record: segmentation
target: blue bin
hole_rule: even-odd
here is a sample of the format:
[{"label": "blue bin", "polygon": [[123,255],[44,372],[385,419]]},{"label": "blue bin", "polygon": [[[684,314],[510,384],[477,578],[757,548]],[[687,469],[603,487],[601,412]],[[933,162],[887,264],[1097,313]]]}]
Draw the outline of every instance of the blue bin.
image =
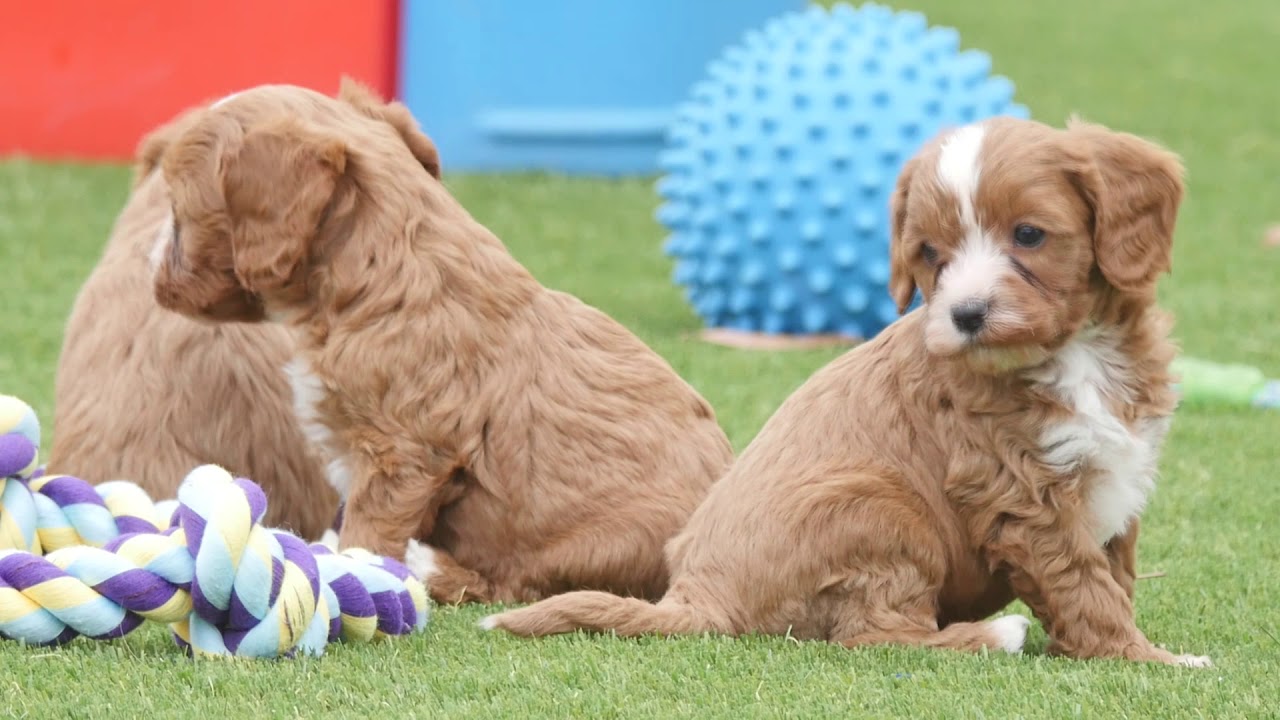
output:
[{"label": "blue bin", "polygon": [[400,96],[439,147],[446,171],[535,171],[616,176],[658,173],[658,156],[676,107],[722,49],[773,16],[807,6],[806,0],[404,0],[401,4],[399,67]]}]

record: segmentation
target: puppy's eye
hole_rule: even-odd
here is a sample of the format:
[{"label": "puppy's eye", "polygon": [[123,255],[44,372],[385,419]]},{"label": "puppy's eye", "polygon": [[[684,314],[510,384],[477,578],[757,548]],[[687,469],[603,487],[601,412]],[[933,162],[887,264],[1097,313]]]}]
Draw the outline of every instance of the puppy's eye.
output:
[{"label": "puppy's eye", "polygon": [[1019,224],[1014,231],[1014,241],[1016,245],[1023,248],[1032,249],[1041,246],[1045,239],[1045,234],[1043,230],[1037,227],[1026,224]]},{"label": "puppy's eye", "polygon": [[928,243],[923,243],[920,248],[920,255],[925,262],[930,265],[934,265],[938,260],[938,251],[934,246]]}]

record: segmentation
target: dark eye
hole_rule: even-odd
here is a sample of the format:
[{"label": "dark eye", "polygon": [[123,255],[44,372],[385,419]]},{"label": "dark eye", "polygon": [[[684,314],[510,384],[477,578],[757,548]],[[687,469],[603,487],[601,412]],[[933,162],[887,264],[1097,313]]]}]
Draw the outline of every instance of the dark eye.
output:
[{"label": "dark eye", "polygon": [[1043,244],[1045,238],[1045,234],[1043,230],[1037,227],[1026,224],[1021,224],[1016,227],[1014,231],[1014,241],[1017,246],[1030,249],[1038,247]]},{"label": "dark eye", "polygon": [[938,253],[935,247],[928,243],[923,243],[920,248],[920,254],[923,260],[930,265],[932,265],[936,263],[938,259]]}]

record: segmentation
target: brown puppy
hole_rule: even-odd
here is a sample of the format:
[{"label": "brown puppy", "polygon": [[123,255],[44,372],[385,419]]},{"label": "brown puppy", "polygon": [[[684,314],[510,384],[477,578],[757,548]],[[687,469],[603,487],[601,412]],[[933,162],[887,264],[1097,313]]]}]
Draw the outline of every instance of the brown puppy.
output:
[{"label": "brown puppy", "polygon": [[892,200],[891,291],[904,310],[919,286],[927,304],[821,370],[784,403],[671,543],[672,587],[657,605],[595,593],[571,593],[485,619],[483,626],[533,636],[583,629],[620,633],[783,633],[853,645],[889,643],[952,648],[1021,650],[1029,621],[1017,615],[982,621],[1017,597],[1026,602],[1048,631],[1052,653],[1203,666],[1208,658],[1174,654],[1152,645],[1135,624],[1132,602],[1137,519],[1155,479],[1158,452],[1175,406],[1168,366],[1176,351],[1168,339],[1169,321],[1155,305],[1156,279],[1168,269],[1176,215],[1183,191],[1179,159],[1145,140],[1078,122],[1060,131],[1034,122],[1000,118],[944,133],[905,165]]},{"label": "brown puppy", "polygon": [[283,367],[292,355],[292,340],[284,329],[265,325],[208,325],[160,308],[154,299],[148,256],[162,228],[172,223],[168,187],[157,167],[161,153],[187,119],[182,116],[154,131],[140,143],[131,197],[118,217],[103,255],[77,296],[67,324],[56,377],[53,440],[48,466],[51,472],[74,475],[95,483],[120,478],[135,481],[157,500],[172,498],[185,475],[196,466],[214,462],[260,483],[270,498],[266,523],[290,529],[307,538],[317,538],[333,522],[338,498],[325,481],[323,471],[294,419],[291,391]]},{"label": "brown puppy", "polygon": [[329,454],[329,479],[346,499],[340,543],[402,558],[412,537],[426,540],[406,557],[439,601],[518,601],[585,587],[657,598],[668,585],[662,549],[733,457],[710,406],[657,355],[618,323],[574,298],[542,287],[415,157],[415,149],[429,144],[406,112],[380,103],[350,84],[343,93],[365,111],[297,87],[269,86],[248,91],[202,114],[166,152],[163,171],[173,190],[175,217],[172,237],[158,245],[155,291],[160,304],[198,318],[249,321],[271,318],[295,333],[299,349],[291,372],[303,427]]}]

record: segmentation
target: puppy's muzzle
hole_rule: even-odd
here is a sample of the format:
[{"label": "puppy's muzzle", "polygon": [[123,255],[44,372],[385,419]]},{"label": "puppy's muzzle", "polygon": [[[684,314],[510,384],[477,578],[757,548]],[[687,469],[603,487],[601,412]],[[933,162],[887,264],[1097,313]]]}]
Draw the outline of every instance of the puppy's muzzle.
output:
[{"label": "puppy's muzzle", "polygon": [[966,334],[973,335],[980,331],[985,325],[989,309],[987,301],[977,299],[968,299],[952,305],[950,312],[953,324],[957,329]]}]

